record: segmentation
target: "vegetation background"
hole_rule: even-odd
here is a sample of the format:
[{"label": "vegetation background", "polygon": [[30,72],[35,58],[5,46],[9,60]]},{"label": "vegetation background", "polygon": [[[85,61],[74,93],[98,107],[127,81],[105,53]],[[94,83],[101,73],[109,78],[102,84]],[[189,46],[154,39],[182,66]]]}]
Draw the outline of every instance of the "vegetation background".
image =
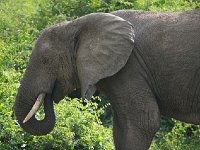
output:
[{"label": "vegetation background", "polygon": [[[20,80],[23,76],[30,54],[36,40],[44,28],[50,25],[66,20],[71,20],[89,13],[96,12],[109,12],[121,9],[137,9],[157,11],[176,11],[191,10],[200,7],[200,0],[115,0],[0,0],[0,150],[13,150],[22,149],[27,150],[31,149],[66,150],[110,150],[114,149],[112,134],[112,124],[111,107],[108,101],[104,95],[97,96],[90,101],[77,99],[67,98],[55,106],[57,114],[57,121],[56,126],[52,133],[45,136],[36,137],[22,131],[15,119],[13,112],[13,106]],[[169,118],[162,118],[160,131],[156,135],[151,146],[150,150],[200,150],[200,126],[183,123]],[[41,110],[37,115],[40,118],[44,117]]]}]

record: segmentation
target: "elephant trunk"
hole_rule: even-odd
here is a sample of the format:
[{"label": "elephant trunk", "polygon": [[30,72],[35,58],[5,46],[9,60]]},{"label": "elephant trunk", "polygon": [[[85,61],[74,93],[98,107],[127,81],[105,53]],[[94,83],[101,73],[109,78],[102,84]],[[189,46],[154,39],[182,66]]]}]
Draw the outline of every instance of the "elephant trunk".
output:
[{"label": "elephant trunk", "polygon": [[29,103],[34,103],[32,100],[21,94],[25,92],[18,92],[17,98],[15,102],[15,114],[19,124],[25,131],[33,135],[37,135],[38,136],[47,134],[53,130],[55,123],[55,116],[53,104],[53,101],[50,94],[46,94],[46,96],[44,102],[44,106],[45,118],[42,120],[38,120],[34,117],[36,116],[31,117],[26,123],[23,123],[23,121],[31,109],[33,105]]}]

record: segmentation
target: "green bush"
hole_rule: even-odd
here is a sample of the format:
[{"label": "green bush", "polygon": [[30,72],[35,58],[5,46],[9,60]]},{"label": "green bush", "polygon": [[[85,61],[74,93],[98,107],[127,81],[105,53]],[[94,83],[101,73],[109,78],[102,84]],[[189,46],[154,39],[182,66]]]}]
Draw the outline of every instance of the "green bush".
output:
[{"label": "green bush", "polygon": [[[57,118],[57,123],[52,133],[46,136],[36,137],[22,131],[15,119],[13,112],[13,106],[19,85],[29,59],[29,56],[37,38],[44,28],[52,24],[65,20],[71,20],[89,13],[96,12],[109,12],[121,9],[137,9],[159,11],[175,11],[196,9],[200,7],[200,1],[196,0],[115,0],[1,0],[0,3],[0,149],[6,150],[27,149],[76,149],[104,149],[109,150],[114,149],[112,135],[111,112],[110,105],[104,96],[98,97],[91,101],[66,98],[56,106]],[[189,124],[185,124],[175,120],[163,118],[161,122],[161,130],[157,133],[151,146],[151,150],[180,150],[184,149],[188,150],[192,149],[197,150],[200,145],[198,141],[199,137],[200,127]],[[42,111],[38,114],[38,118],[42,118]]]},{"label": "green bush", "polygon": [[[3,118],[0,118],[2,129],[0,136],[0,147],[4,149],[18,149],[22,148],[29,149],[63,149],[67,149],[71,150],[76,149],[86,150],[95,149],[113,149],[112,130],[111,128],[105,128],[100,121],[99,116],[103,113],[102,109],[97,109],[98,104],[96,102],[92,102],[84,99],[85,107],[80,100],[76,99],[71,99],[67,98],[62,101],[57,105],[55,107],[57,114],[57,121],[55,129],[49,134],[45,136],[39,136],[41,137],[33,136],[21,130],[15,120],[13,120],[13,112],[7,112],[6,117],[4,113],[4,115],[8,120],[5,121]],[[42,118],[41,110],[37,115],[38,118]]]},{"label": "green bush", "polygon": [[200,126],[189,124],[174,120],[175,119],[166,119],[169,120],[165,123],[168,124],[171,122],[170,129],[169,127],[166,131],[166,128],[162,128],[166,125],[162,125],[161,128],[160,132],[157,133],[151,146],[151,149],[154,150],[177,150],[199,150],[199,146],[200,146],[199,142],[200,134]]}]

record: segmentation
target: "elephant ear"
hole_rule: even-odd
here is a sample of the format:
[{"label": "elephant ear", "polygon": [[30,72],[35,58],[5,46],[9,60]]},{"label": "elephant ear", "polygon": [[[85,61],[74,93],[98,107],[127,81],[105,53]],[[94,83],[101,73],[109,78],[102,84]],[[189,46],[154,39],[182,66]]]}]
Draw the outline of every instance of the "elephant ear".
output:
[{"label": "elephant ear", "polygon": [[96,90],[95,84],[100,80],[107,77],[111,76],[117,73],[126,63],[132,51],[134,42],[134,32],[131,24],[123,19],[114,15],[109,14],[105,13],[95,13],[80,18],[76,20],[80,26],[78,37],[77,48],[77,54],[76,61],[79,80],[80,80],[82,96],[90,99]]}]

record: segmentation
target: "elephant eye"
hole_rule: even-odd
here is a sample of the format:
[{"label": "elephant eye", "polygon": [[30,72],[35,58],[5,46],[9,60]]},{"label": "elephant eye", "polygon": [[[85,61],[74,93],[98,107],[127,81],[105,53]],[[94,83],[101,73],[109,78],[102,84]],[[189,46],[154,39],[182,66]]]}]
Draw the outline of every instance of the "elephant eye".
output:
[{"label": "elephant eye", "polygon": [[44,57],[43,56],[41,62],[42,60],[42,64],[47,64],[49,61],[49,59]]}]

